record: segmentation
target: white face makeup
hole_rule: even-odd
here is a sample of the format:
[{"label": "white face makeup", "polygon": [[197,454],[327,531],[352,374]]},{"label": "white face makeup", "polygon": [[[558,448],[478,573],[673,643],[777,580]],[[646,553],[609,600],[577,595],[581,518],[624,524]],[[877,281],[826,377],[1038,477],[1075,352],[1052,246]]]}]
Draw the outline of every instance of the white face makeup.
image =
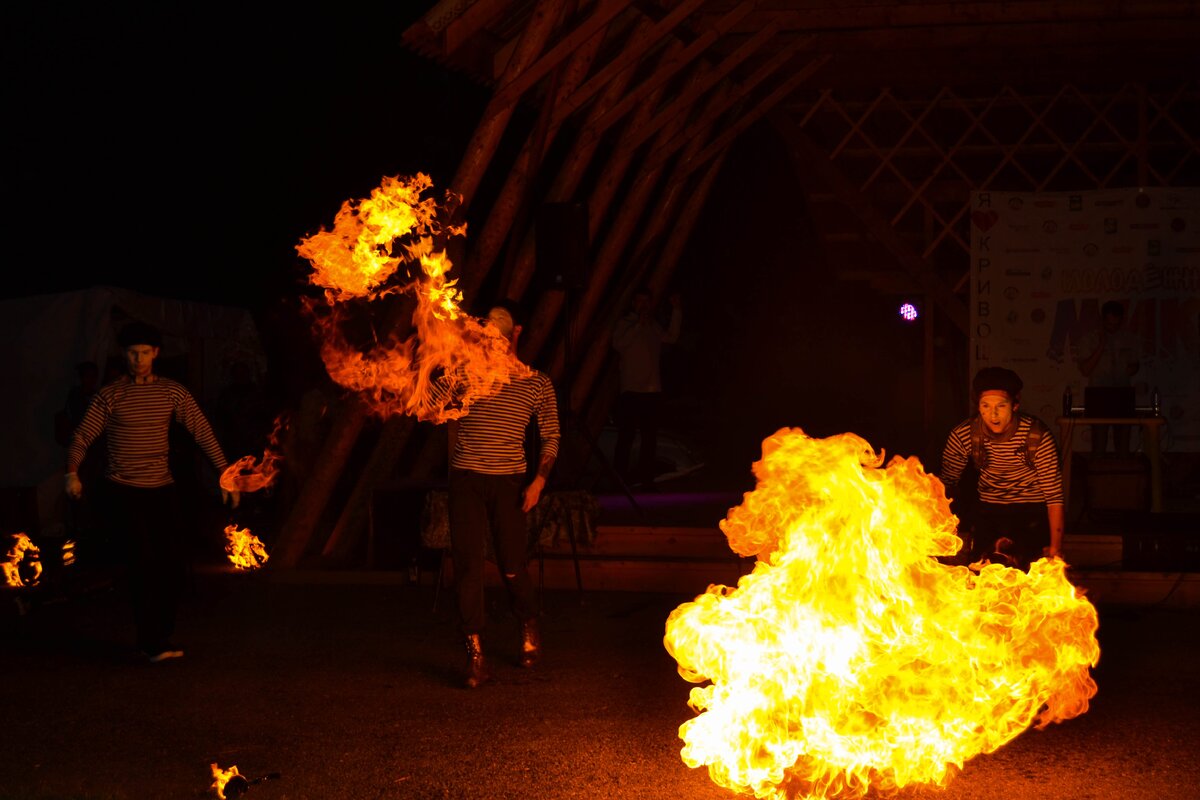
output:
[{"label": "white face makeup", "polygon": [[980,416],[984,423],[993,434],[1000,434],[1007,430],[1013,419],[1018,404],[1013,402],[1007,393],[994,390],[989,390],[982,393],[979,399],[978,407]]},{"label": "white face makeup", "polygon": [[495,326],[504,337],[511,337],[514,327],[514,322],[513,318],[509,312],[502,308],[493,308],[488,314],[489,323]]}]

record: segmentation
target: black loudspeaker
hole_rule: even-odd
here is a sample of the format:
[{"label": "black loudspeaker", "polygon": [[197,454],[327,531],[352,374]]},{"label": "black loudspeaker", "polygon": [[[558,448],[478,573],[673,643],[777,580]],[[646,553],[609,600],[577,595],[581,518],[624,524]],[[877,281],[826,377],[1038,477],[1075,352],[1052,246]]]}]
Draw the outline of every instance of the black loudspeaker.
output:
[{"label": "black loudspeaker", "polygon": [[536,270],[545,288],[554,289],[580,290],[585,287],[589,276],[588,253],[588,217],[586,207],[582,202],[557,202],[542,204],[535,223],[536,251]]}]

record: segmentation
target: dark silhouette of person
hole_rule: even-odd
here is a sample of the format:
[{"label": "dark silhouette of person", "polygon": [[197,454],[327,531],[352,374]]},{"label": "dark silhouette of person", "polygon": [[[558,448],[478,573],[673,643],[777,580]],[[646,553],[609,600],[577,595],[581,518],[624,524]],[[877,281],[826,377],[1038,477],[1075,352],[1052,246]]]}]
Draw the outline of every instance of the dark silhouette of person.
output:
[{"label": "dark silhouette of person", "polygon": [[[682,320],[681,300],[677,293],[670,296],[671,313],[669,322],[665,327],[656,319],[651,294],[647,289],[639,289],[632,297],[630,310],[614,325],[611,342],[619,355],[620,392],[615,409],[617,432],[613,466],[619,475],[636,483],[653,482],[657,471],[657,437],[660,421],[663,390],[660,365],[662,345],[678,342]],[[635,435],[640,436],[637,468],[630,473],[630,461]]]},{"label": "dark silhouette of person", "polygon": [[[1093,334],[1085,339],[1081,346],[1081,352],[1086,353],[1078,362],[1081,373],[1088,378],[1088,385],[1098,387],[1128,387],[1132,385],[1132,378],[1140,368],[1139,344],[1136,335],[1124,328],[1125,308],[1119,301],[1111,300],[1104,303],[1101,308],[1101,325]],[[1129,454],[1131,428],[1127,425],[1112,426],[1114,452],[1119,455]],[[1107,449],[1110,425],[1092,425],[1092,453],[1103,454]]]},{"label": "dark silhouette of person", "polygon": [[[161,333],[151,325],[136,322],[127,324],[117,336],[127,363],[127,375],[99,389],[74,433],[67,454],[66,492],[75,500],[83,497],[85,487],[78,471],[88,451],[101,434],[107,434],[105,479],[97,486],[110,530],[122,536],[138,646],[151,663],[181,657],[185,652],[172,643],[179,592],[185,575],[179,497],[169,460],[169,429],[173,420],[186,428],[220,475],[228,464],[210,425],[189,391],[177,382],[154,374],[153,366],[161,348]],[[223,500],[236,507],[239,493],[222,491]]]}]

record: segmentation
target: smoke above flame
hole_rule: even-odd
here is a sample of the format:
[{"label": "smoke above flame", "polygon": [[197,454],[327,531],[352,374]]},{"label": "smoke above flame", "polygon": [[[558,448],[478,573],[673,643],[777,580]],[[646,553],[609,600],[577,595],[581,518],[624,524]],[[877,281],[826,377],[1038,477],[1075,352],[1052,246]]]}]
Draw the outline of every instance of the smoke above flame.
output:
[{"label": "smoke above flame", "polygon": [[689,705],[697,714],[680,727],[683,760],[691,767],[705,766],[716,784],[761,798],[855,798],[916,784],[944,785],[969,758],[996,750],[1034,724],[1039,727],[1083,714],[1097,688],[1088,671],[1099,659],[1097,610],[1068,582],[1061,559],[1039,559],[1027,572],[998,565],[948,566],[934,557],[953,555],[962,547],[942,484],[914,459],[894,457],[886,467],[865,440],[851,433],[820,440],[786,428],[764,442],[762,459],[753,466],[758,484],[720,525],[734,551],[759,560],[735,588],[716,586],[669,614],[664,642],[684,678],[699,685],[690,691]]},{"label": "smoke above flame", "polygon": [[[321,345],[321,357],[330,377],[340,385],[359,394],[379,417],[406,413],[424,421],[441,422],[463,416],[475,400],[494,394],[510,377],[518,364],[505,338],[492,326],[462,311],[457,281],[448,277],[452,265],[444,249],[449,236],[465,236],[467,226],[444,224],[460,200],[448,191],[440,204],[428,195],[433,181],[421,173],[409,178],[388,177],[365,200],[344,202],[331,228],[301,240],[296,250],[313,265],[309,281],[324,292],[308,309]],[[448,372],[460,377],[459,385],[470,389],[456,397],[433,398],[433,380]]]}]

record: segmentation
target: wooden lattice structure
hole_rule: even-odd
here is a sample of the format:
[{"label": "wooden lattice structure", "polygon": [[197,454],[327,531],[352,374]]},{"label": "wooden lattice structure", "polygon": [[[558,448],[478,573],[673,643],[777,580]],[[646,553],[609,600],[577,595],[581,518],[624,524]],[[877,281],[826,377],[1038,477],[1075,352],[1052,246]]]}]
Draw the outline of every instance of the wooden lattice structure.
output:
[{"label": "wooden lattice structure", "polygon": [[[632,286],[643,282],[659,293],[670,283],[726,153],[753,124],[772,124],[790,147],[794,169],[826,247],[840,251],[827,262],[852,266],[819,279],[865,280],[881,291],[920,291],[936,306],[950,331],[965,336],[969,192],[980,189],[1037,191],[1139,185],[1197,185],[1200,176],[1200,2],[1083,0],[951,3],[868,0],[851,4],[833,0],[444,0],[434,3],[402,34],[405,47],[477,82],[493,92],[448,188],[463,196],[460,212],[473,220],[469,249],[453,255],[468,302],[479,307],[502,295],[521,300],[534,311],[522,341],[522,355],[566,387],[572,413],[595,425],[613,400],[603,376],[610,367],[607,331]],[[533,230],[538,208],[551,203],[581,203],[587,211],[588,274],[574,302],[539,279]],[[366,412],[351,403],[325,445],[326,458],[287,524],[275,560],[294,564],[313,547],[314,525]],[[414,426],[389,423],[322,553],[346,552],[363,526],[362,501],[378,478],[391,471]],[[430,469],[438,460],[431,442],[413,469]]]}]

